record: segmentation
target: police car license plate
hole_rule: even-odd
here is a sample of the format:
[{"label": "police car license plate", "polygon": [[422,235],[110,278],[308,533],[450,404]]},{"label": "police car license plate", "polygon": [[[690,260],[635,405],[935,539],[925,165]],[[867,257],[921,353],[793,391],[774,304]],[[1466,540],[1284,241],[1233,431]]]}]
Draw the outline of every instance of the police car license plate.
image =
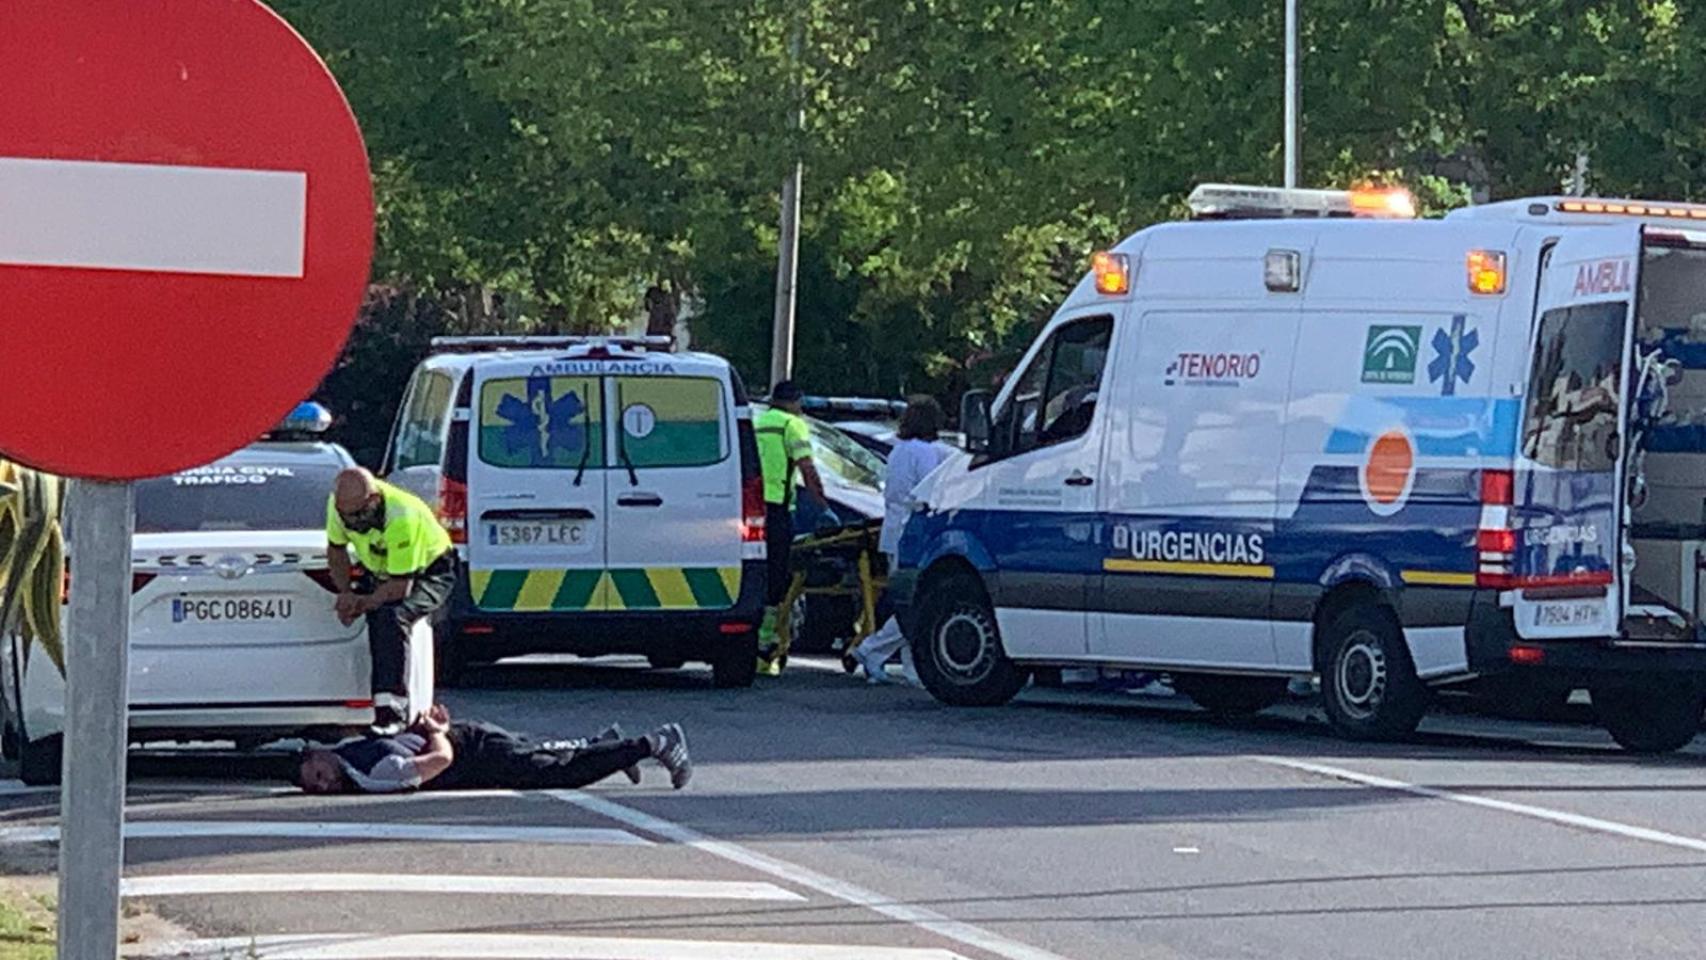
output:
[{"label": "police car license plate", "polygon": [[1558,602],[1540,603],[1536,609],[1536,625],[1542,627],[1565,627],[1595,625],[1601,622],[1604,612],[1604,605],[1602,601],[1595,600],[1582,602]]},{"label": "police car license plate", "polygon": [[287,598],[244,597],[225,597],[191,598],[186,597],[172,599],[172,618],[174,623],[275,622],[287,620],[293,616],[294,601]]},{"label": "police car license plate", "polygon": [[495,546],[548,546],[573,548],[587,544],[588,533],[586,520],[567,521],[500,521],[488,523],[488,544]]}]

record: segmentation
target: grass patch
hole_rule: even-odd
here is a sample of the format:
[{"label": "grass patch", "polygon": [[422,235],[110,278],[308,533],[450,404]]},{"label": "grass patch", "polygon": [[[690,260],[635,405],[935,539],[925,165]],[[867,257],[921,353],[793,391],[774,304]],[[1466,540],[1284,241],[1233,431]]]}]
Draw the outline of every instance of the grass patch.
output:
[{"label": "grass patch", "polygon": [[13,888],[0,886],[0,960],[53,960],[55,953],[54,915],[51,897],[31,897]]}]

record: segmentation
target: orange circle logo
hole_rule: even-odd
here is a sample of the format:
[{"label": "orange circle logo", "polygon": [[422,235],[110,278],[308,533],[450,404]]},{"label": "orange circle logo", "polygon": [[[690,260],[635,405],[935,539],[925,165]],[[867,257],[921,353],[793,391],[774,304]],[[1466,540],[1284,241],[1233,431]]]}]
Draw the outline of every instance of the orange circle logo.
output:
[{"label": "orange circle logo", "polygon": [[1403,497],[1410,482],[1415,461],[1415,454],[1410,439],[1402,432],[1392,431],[1379,437],[1371,447],[1364,468],[1364,485],[1371,499],[1383,506],[1394,505]]}]

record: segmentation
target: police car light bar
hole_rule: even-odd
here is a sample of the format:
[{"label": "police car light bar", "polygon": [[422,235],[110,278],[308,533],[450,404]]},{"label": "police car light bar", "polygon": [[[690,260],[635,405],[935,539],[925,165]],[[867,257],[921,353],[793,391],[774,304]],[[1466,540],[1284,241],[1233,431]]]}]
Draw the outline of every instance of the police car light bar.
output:
[{"label": "police car light bar", "polygon": [[1267,187],[1204,183],[1193,190],[1187,201],[1193,219],[1227,219],[1355,217],[1408,219],[1417,216],[1414,200],[1407,190],[1400,189],[1330,190]]},{"label": "police car light bar", "polygon": [[430,342],[431,349],[440,352],[458,352],[552,350],[586,346],[611,349],[669,350],[674,344],[673,338],[668,336],[579,336],[485,335],[434,337]]},{"label": "police car light bar", "polygon": [[317,402],[310,401],[299,404],[271,434],[322,434],[329,430],[333,419],[329,410]]}]

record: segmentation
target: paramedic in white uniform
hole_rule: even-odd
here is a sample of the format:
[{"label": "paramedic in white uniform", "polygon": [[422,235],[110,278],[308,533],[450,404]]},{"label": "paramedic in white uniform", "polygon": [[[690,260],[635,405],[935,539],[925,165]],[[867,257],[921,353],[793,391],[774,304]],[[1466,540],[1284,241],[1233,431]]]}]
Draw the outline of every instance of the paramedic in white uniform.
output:
[{"label": "paramedic in white uniform", "polygon": [[[912,511],[913,491],[949,454],[949,449],[937,439],[946,416],[934,397],[918,396],[910,399],[898,425],[898,440],[889,455],[884,489],[885,511],[878,547],[887,557],[891,570],[895,564],[902,531]],[[909,684],[919,685],[910,649],[896,619],[891,615],[880,629],[855,648],[852,655],[864,669],[869,683],[891,683],[885,665],[898,648],[902,655],[903,670]]]}]

